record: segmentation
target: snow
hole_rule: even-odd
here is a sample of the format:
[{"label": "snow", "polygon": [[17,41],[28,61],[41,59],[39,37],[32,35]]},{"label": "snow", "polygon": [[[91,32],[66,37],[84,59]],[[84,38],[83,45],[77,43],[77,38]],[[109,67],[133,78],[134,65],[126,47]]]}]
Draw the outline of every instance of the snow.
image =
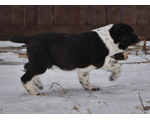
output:
[{"label": "snow", "polygon": [[14,53],[8,52],[6,53],[0,53],[0,59],[1,59],[6,62],[27,62],[27,59],[19,58],[19,55]]},{"label": "snow", "polygon": [[0,41],[0,47],[13,47],[11,46],[16,47],[20,47],[25,44],[21,43],[16,43],[18,44],[8,41]]},{"label": "snow", "polygon": [[[76,71],[70,71],[68,72],[53,68],[54,69],[49,69],[42,75],[39,77],[44,85],[44,89],[40,91],[43,93],[48,94],[48,96],[35,96],[29,95],[23,87],[20,81],[20,77],[24,74],[23,64],[17,65],[0,65],[0,114],[90,114],[88,113],[97,114],[144,114],[140,99],[141,95],[142,102],[145,107],[150,105],[150,98],[149,94],[150,88],[150,63],[141,63],[139,64],[123,64],[121,74],[117,80],[113,81],[109,81],[109,77],[111,73],[107,71],[102,69],[92,70],[90,73],[90,80],[91,84],[99,86],[101,90],[99,91],[92,91],[84,90],[82,86],[79,84]],[[0,53],[0,62],[15,62],[22,63],[27,62],[27,58],[19,58],[18,54],[8,52],[6,53]],[[120,61],[120,63],[126,63],[146,61],[150,59],[150,55],[145,55],[144,52],[141,52],[140,55],[129,55],[127,61]],[[50,89],[50,85],[56,81],[59,85],[54,85],[52,89]],[[144,112],[146,113],[150,113],[148,110]],[[65,94],[62,90],[62,87],[65,91]],[[6,42],[4,46],[8,46]],[[14,43],[15,48],[17,44]]]}]

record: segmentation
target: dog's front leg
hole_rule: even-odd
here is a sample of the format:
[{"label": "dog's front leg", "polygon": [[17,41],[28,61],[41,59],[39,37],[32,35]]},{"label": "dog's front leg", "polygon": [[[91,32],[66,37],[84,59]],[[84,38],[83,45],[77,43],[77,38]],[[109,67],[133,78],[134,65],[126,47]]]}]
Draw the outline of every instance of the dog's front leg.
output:
[{"label": "dog's front leg", "polygon": [[124,60],[128,59],[127,52],[120,52],[122,53],[118,53],[110,57],[115,59],[118,60]]},{"label": "dog's front leg", "polygon": [[83,72],[79,70],[78,71],[78,78],[81,85],[87,90],[95,91],[99,90],[99,87],[95,86],[92,86],[90,82],[89,81],[89,72]]},{"label": "dog's front leg", "polygon": [[116,60],[112,58],[107,56],[105,59],[105,60],[104,64],[102,68],[107,70],[112,71],[112,74],[110,78],[110,81],[112,81],[118,78],[120,74],[121,68],[121,64],[118,63],[117,60]]}]

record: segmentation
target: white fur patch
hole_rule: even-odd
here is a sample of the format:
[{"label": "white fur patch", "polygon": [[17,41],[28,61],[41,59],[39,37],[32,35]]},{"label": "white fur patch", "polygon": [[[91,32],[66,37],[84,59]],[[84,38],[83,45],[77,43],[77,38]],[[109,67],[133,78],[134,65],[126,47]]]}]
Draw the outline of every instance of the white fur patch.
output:
[{"label": "white fur patch", "polygon": [[40,90],[44,89],[43,88],[43,85],[40,80],[39,77],[40,76],[37,76],[33,78],[33,84]]},{"label": "white fur patch", "polygon": [[99,90],[99,87],[95,86],[92,86],[90,82],[89,81],[89,72],[86,72],[78,71],[78,78],[81,85],[87,90],[91,90],[95,91]]},{"label": "white fur patch", "polygon": [[93,31],[97,32],[100,37],[105,44],[109,51],[109,55],[107,56],[111,56],[117,53],[123,52],[124,51],[118,48],[118,44],[115,44],[114,41],[110,35],[109,29],[110,30],[112,28],[113,24],[111,24],[103,27],[102,27],[92,30]]},{"label": "white fur patch", "polygon": [[34,88],[32,80],[30,81],[25,84],[23,84],[24,87],[30,95],[38,95],[40,93]]}]

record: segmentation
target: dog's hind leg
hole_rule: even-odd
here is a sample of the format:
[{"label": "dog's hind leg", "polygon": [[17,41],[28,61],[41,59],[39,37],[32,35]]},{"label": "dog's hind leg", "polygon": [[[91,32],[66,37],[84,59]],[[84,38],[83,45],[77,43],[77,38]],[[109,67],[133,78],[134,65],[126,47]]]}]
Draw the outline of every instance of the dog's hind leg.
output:
[{"label": "dog's hind leg", "polygon": [[[39,75],[45,72],[47,68],[47,65],[44,64],[45,60],[43,63],[39,64],[32,64],[32,65],[31,67],[31,62],[29,65],[26,72],[21,78],[21,80],[25,89],[27,90],[30,95],[40,95],[40,93],[34,88],[33,81],[35,78],[33,78],[37,75]],[[40,88],[42,88],[42,85],[40,85]],[[39,79],[35,80],[38,81],[38,80]],[[38,84],[39,86],[39,83]]]},{"label": "dog's hind leg", "polygon": [[[33,81],[36,76],[44,73],[48,67],[49,63],[49,59],[48,54],[46,51],[46,50],[42,45],[36,44],[34,46],[29,44],[27,47],[27,52],[29,63],[26,64],[25,67],[27,69],[25,74],[21,77],[21,82],[22,80],[23,85],[30,95],[40,95],[40,93],[35,89],[32,81]],[[41,85],[40,88],[42,88]],[[39,83],[38,84],[39,86]]]},{"label": "dog's hind leg", "polygon": [[107,70],[112,71],[112,74],[110,78],[110,81],[112,81],[118,78],[120,74],[121,70],[121,64],[118,63],[117,60],[114,59],[107,56],[105,59],[104,66],[103,64],[102,68]]},{"label": "dog's hind leg", "polygon": [[81,85],[87,90],[91,90],[95,91],[99,90],[99,87],[95,86],[92,86],[90,82],[89,81],[89,72],[83,72],[79,70],[78,71],[78,78]]},{"label": "dog's hind leg", "polygon": [[30,81],[25,84],[23,83],[24,88],[25,88],[30,95],[40,95],[40,93],[34,88],[32,80]]},{"label": "dog's hind leg", "polygon": [[30,95],[39,95],[40,93],[34,88],[33,81],[32,81],[34,77],[34,75],[30,74],[28,71],[27,69],[27,71],[21,78],[22,83],[24,87]]}]

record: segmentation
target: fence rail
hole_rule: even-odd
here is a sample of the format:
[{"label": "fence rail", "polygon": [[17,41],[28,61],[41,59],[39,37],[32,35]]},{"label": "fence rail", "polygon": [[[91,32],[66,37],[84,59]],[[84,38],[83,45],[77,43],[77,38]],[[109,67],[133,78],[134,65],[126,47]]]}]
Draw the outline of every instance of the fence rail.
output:
[{"label": "fence rail", "polygon": [[120,22],[122,22],[130,25],[134,28],[135,32],[141,36],[146,38],[147,40],[150,39],[150,6],[146,5],[142,6],[138,5],[131,5],[133,6],[127,5],[0,5],[0,40],[8,40],[11,35],[15,34],[26,35],[30,35],[35,34],[41,32],[64,32],[74,34],[82,32],[89,31],[95,28],[103,26],[107,24],[113,23],[114,24]]}]

